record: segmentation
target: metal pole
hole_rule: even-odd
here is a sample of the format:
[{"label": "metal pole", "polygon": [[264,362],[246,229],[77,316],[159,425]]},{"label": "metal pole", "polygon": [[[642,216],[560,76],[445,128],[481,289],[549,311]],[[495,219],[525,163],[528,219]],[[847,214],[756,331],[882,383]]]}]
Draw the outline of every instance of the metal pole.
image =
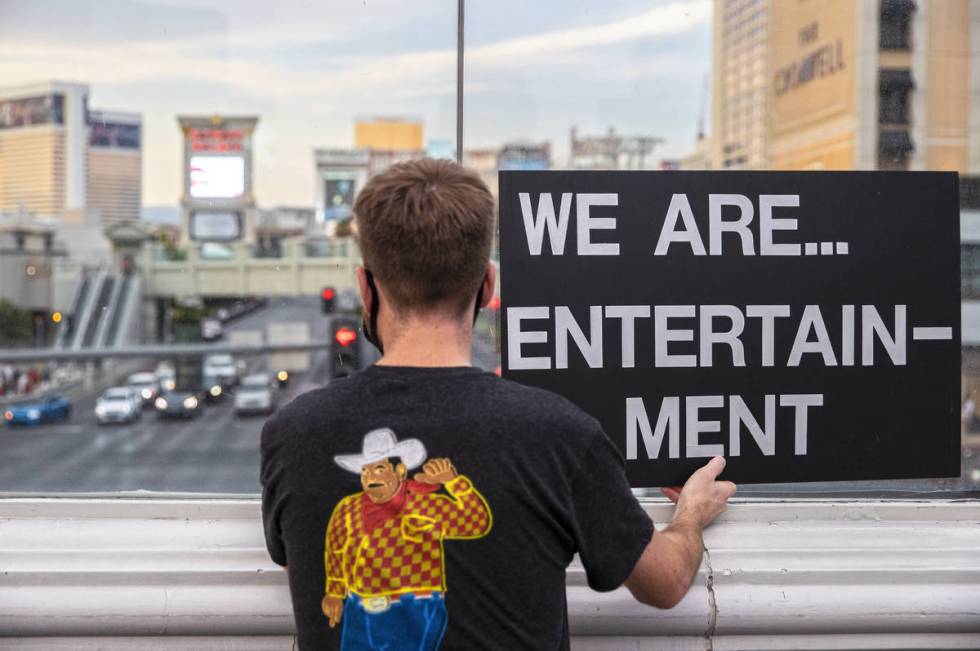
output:
[{"label": "metal pole", "polygon": [[459,164],[462,164],[463,156],[463,98],[464,32],[464,0],[457,0],[457,5],[458,9],[457,16],[457,74],[456,103],[456,159]]}]

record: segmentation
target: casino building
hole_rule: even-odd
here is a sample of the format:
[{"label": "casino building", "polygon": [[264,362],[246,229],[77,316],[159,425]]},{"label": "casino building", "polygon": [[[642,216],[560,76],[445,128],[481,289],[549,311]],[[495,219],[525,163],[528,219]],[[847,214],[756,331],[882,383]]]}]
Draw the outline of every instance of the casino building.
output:
[{"label": "casino building", "polygon": [[818,2],[771,0],[715,0],[713,34],[713,94],[710,164],[711,169],[941,170],[980,175],[980,66],[969,65],[980,38],[980,6],[970,0],[825,0]]},{"label": "casino building", "polygon": [[83,83],[44,82],[0,89],[0,214],[36,217],[65,224],[82,224],[88,219],[107,225],[138,219],[140,215],[142,173],[142,126],[140,114],[90,110],[88,106],[89,86]]}]

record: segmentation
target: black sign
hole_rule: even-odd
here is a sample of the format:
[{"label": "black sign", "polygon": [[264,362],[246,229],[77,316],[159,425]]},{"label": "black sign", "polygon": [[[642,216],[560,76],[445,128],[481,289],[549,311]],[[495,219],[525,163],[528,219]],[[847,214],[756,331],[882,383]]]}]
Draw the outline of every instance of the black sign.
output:
[{"label": "black sign", "polygon": [[956,174],[853,172],[501,172],[500,185],[503,370],[505,377],[561,393],[598,419],[625,456],[632,486],[676,485],[715,454],[728,457],[725,478],[745,483],[959,476],[960,443],[960,291],[958,186]]}]

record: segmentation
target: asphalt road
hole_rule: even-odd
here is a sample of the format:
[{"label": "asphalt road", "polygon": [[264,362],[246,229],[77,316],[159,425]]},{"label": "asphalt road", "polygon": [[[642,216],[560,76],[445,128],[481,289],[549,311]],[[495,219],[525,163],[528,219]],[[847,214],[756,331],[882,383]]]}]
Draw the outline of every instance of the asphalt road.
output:
[{"label": "asphalt road", "polygon": [[[92,387],[75,395],[70,420],[33,427],[7,427],[0,430],[0,492],[25,493],[148,491],[256,494],[259,490],[259,440],[264,417],[239,417],[234,414],[231,396],[216,404],[204,404],[201,415],[191,420],[159,420],[151,408],[145,408],[141,419],[131,424],[98,425],[94,413],[95,398],[106,388],[120,382],[127,375],[138,370],[153,370],[155,362],[150,361],[100,371]],[[329,331],[329,319],[320,312],[318,297],[270,299],[265,307],[227,326],[225,331],[262,330],[272,321],[309,322],[313,340],[324,341]],[[280,407],[301,393],[328,383],[332,362],[326,350],[312,353],[310,371],[294,375],[280,395]],[[474,344],[473,363],[491,371],[498,363],[498,355],[484,342]],[[264,371],[265,359],[259,356],[248,360],[249,372]],[[376,355],[370,345],[362,345],[362,357],[372,362]]]}]

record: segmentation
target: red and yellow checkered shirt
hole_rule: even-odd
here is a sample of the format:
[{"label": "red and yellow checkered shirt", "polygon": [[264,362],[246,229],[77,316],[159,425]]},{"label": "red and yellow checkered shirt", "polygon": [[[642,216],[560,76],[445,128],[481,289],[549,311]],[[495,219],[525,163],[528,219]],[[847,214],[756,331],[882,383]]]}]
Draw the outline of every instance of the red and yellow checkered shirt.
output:
[{"label": "red and yellow checkered shirt", "polygon": [[365,597],[445,590],[442,540],[476,538],[487,535],[491,526],[491,513],[485,500],[465,476],[460,475],[443,485],[449,495],[409,493],[403,508],[397,516],[390,518],[369,532],[365,529],[362,518],[362,492],[347,496],[337,504],[328,524],[325,545],[326,589],[327,595],[343,598],[350,592]]}]

